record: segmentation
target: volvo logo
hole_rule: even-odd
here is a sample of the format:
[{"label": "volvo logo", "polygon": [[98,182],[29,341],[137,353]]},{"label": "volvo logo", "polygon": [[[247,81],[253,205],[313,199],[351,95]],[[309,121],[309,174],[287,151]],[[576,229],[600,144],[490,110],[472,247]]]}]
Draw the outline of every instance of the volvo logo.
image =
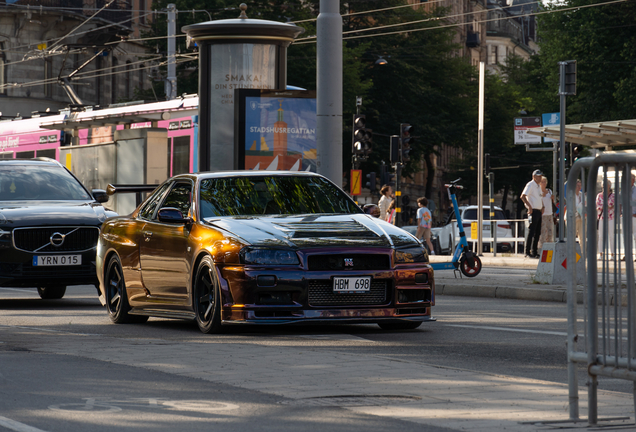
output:
[{"label": "volvo logo", "polygon": [[354,266],[353,259],[351,258],[344,258],[344,266],[347,267],[352,267]]},{"label": "volvo logo", "polygon": [[55,233],[50,236],[50,243],[55,247],[59,247],[63,244],[65,239],[65,235],[58,232]]}]

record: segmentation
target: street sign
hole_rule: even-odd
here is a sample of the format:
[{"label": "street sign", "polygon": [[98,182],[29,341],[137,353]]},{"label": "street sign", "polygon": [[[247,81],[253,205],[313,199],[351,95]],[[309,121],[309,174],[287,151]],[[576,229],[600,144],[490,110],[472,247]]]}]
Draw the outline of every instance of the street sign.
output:
[{"label": "street sign", "polygon": [[361,181],[362,171],[360,170],[351,170],[350,195],[355,196],[361,195]]},{"label": "street sign", "polygon": [[[560,124],[560,113],[556,112],[558,113],[546,113],[542,114],[542,123],[544,127],[551,126],[559,126]],[[556,139],[544,137],[544,142],[553,142],[558,141],[560,140]]]},{"label": "street sign", "polygon": [[521,118],[514,118],[514,144],[518,144],[522,145],[529,144],[541,144],[541,137],[539,136],[531,135],[526,132],[530,129],[541,127],[541,117],[523,117]]}]

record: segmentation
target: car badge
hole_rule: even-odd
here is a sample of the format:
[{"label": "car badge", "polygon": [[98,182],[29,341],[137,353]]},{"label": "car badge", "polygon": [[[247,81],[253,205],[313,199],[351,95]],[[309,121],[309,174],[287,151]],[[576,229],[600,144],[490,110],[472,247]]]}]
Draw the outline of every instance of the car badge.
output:
[{"label": "car badge", "polygon": [[344,258],[344,266],[347,267],[352,267],[354,266],[353,259],[351,258]]},{"label": "car badge", "polygon": [[50,244],[56,247],[60,247],[63,244],[65,239],[65,235],[58,232],[55,232],[50,238]]}]

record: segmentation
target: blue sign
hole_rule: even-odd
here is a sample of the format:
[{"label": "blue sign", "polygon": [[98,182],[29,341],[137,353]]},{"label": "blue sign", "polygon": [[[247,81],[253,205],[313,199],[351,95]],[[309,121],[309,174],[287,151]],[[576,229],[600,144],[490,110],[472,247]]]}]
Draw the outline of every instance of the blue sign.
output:
[{"label": "blue sign", "polygon": [[[546,114],[542,114],[542,122],[544,127],[553,126],[559,126],[560,124],[560,113],[544,113]],[[560,141],[557,139],[555,139],[544,137],[544,142],[551,142]]]},{"label": "blue sign", "polygon": [[542,114],[542,122],[544,127],[547,126],[556,126],[560,124],[560,113],[545,113],[547,114]]}]

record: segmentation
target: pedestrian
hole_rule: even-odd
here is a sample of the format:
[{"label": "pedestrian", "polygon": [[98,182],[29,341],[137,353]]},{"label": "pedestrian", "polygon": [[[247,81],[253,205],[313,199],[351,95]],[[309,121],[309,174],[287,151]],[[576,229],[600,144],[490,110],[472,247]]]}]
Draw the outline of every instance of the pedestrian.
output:
[{"label": "pedestrian", "polygon": [[372,217],[379,218],[380,216],[380,211],[378,206],[374,204],[367,204],[363,206],[363,211],[367,214],[371,215]]},{"label": "pedestrian", "polygon": [[387,217],[387,211],[391,202],[393,194],[392,187],[386,184],[382,186],[380,191],[381,195],[378,205],[380,209],[380,219],[381,219],[386,221]]},{"label": "pedestrian", "polygon": [[427,208],[428,204],[428,199],[425,197],[421,197],[417,199],[418,206],[417,217],[417,226],[416,237],[425,241],[427,246],[429,250],[429,255],[435,255],[434,248],[431,240],[431,236],[432,218],[430,210]]},{"label": "pedestrian", "polygon": [[387,211],[386,221],[391,224],[395,225],[396,205],[396,201],[394,198],[391,202]]},{"label": "pedestrian", "polygon": [[[603,241],[606,237],[609,242],[609,247],[612,257],[615,255],[613,254],[615,244],[614,237],[614,225],[615,203],[615,197],[609,180],[607,180],[601,191],[596,198],[597,221],[598,231],[598,250],[600,250],[600,256],[603,257],[603,252],[607,244]],[[605,215],[604,202],[604,197],[605,191],[607,194],[607,215]],[[605,233],[604,220],[607,220],[607,233]]]},{"label": "pedestrian", "polygon": [[575,193],[575,197],[576,219],[575,217],[576,236],[581,246],[581,251],[584,256],[584,250],[582,237],[583,229],[582,223],[583,217],[583,202],[582,183],[580,179],[576,182]]},{"label": "pedestrian", "polygon": [[540,184],[541,188],[542,196],[543,209],[541,225],[541,232],[538,246],[539,250],[545,242],[554,242],[554,212],[553,214],[554,197],[552,191],[547,186],[548,178],[542,175]]},{"label": "pedestrian", "polygon": [[527,183],[521,195],[521,199],[527,209],[529,222],[528,234],[525,247],[525,256],[531,258],[538,258],[538,243],[541,232],[543,201],[541,191],[540,183],[543,173],[537,169],[532,173],[533,179]]}]

